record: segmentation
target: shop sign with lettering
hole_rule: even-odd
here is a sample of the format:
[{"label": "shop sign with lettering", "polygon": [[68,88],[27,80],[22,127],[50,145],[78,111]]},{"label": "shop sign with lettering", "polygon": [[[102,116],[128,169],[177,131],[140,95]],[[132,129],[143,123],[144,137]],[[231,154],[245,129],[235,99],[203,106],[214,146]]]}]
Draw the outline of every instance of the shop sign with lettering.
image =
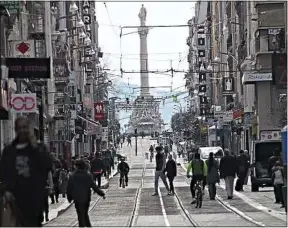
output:
[{"label": "shop sign with lettering", "polygon": [[48,79],[50,78],[50,58],[6,58],[6,65],[9,69],[8,78],[30,79],[41,79],[39,78]]},{"label": "shop sign with lettering", "polygon": [[92,40],[91,35],[91,22],[92,24],[91,15],[91,11],[90,13],[91,6],[91,2],[89,1],[83,1],[82,7],[83,11],[82,16],[83,14],[83,21],[85,25],[85,30],[88,37]]}]

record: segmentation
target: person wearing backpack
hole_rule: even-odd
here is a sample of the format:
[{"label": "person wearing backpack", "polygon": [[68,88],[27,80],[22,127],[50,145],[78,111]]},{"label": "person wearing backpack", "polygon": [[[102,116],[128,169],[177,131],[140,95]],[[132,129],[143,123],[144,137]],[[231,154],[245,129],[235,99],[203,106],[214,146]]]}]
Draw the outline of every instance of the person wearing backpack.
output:
[{"label": "person wearing backpack", "polygon": [[194,187],[197,181],[203,181],[203,190],[205,186],[205,182],[207,175],[207,166],[205,162],[200,158],[200,154],[198,153],[196,153],[193,160],[189,163],[187,170],[187,177],[190,177],[190,172],[192,169],[192,178],[190,184],[190,189],[192,196],[192,200],[191,204],[195,204],[196,203],[195,196],[195,189]]},{"label": "person wearing backpack", "polygon": [[280,161],[276,161],[275,165],[272,168],[272,178],[274,189],[275,198],[276,202],[274,203],[280,203],[283,205],[281,206],[283,209],[284,205],[284,201],[282,192],[282,188],[284,185],[284,176],[283,167],[281,167],[281,165]]}]

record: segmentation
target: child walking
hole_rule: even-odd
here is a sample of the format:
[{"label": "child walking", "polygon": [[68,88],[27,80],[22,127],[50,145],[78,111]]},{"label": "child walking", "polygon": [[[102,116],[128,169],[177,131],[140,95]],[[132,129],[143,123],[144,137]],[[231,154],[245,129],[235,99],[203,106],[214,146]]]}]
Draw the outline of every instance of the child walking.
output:
[{"label": "child walking", "polygon": [[86,167],[85,161],[81,160],[77,160],[75,163],[76,171],[72,174],[68,180],[67,191],[67,198],[69,202],[74,201],[79,223],[79,227],[91,227],[91,225],[88,213],[90,203],[91,199],[91,188],[99,195],[105,199],[105,193],[99,188],[98,188],[93,180],[91,173],[87,172]]}]

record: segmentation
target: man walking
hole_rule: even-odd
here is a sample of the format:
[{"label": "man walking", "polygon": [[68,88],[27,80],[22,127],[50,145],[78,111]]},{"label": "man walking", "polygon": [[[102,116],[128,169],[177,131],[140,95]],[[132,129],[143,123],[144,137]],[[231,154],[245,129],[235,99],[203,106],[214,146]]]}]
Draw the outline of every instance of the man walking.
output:
[{"label": "man walking", "polygon": [[155,148],[156,152],[156,162],[155,179],[155,184],[154,182],[155,192],[151,195],[154,196],[155,196],[159,194],[158,189],[159,176],[161,178],[168,192],[168,196],[170,194],[170,190],[168,184],[166,180],[166,176],[165,176],[164,172],[166,165],[166,158],[164,153],[163,152],[163,148],[160,146],[158,146]]},{"label": "man walking", "polygon": [[26,117],[18,117],[15,122],[15,127],[16,137],[11,144],[6,146],[3,151],[0,163],[0,180],[6,188],[5,195],[15,199],[16,205],[21,215],[18,219],[20,220],[20,226],[25,227],[40,227],[42,223],[43,213],[44,207],[45,189],[47,182],[48,173],[52,170],[52,158],[47,152],[45,146],[38,144],[28,120]]},{"label": "man walking", "polygon": [[168,162],[166,164],[165,172],[167,172],[167,177],[169,181],[170,190],[170,194],[174,195],[175,194],[174,189],[174,185],[173,183],[174,179],[177,175],[177,166],[175,160],[174,161],[171,154],[169,154],[168,158]]},{"label": "man walking", "polygon": [[87,172],[86,167],[85,161],[81,160],[78,160],[75,162],[76,170],[70,177],[68,181],[67,192],[67,198],[69,202],[74,201],[79,223],[79,227],[92,227],[90,221],[88,213],[90,203],[91,199],[91,188],[99,195],[105,199],[105,193],[99,188],[98,188],[93,180],[91,173]]},{"label": "man walking", "polygon": [[223,178],[225,181],[226,190],[227,194],[227,197],[229,200],[233,198],[233,195],[234,181],[237,170],[237,162],[235,156],[231,155],[228,149],[225,149],[224,152],[224,156],[220,161],[220,178]]},{"label": "man walking", "polygon": [[101,177],[103,173],[104,169],[104,165],[102,159],[100,157],[100,153],[96,153],[96,154],[95,158],[91,161],[91,172],[93,176],[95,182],[96,180],[99,188],[101,187]]},{"label": "man walking", "polygon": [[243,191],[243,187],[244,183],[249,167],[249,162],[247,157],[244,152],[244,150],[242,150],[241,149],[240,154],[237,158],[237,166],[238,168],[237,173],[239,180],[239,191]]}]

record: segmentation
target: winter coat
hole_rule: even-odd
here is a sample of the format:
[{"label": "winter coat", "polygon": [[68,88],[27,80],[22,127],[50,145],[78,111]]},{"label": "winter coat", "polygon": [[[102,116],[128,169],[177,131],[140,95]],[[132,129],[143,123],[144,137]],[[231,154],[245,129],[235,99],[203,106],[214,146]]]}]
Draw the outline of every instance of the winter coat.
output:
[{"label": "winter coat", "polygon": [[238,175],[242,173],[247,173],[249,166],[249,161],[246,155],[244,154],[237,157],[237,173]]},{"label": "winter coat", "polygon": [[237,164],[237,162],[235,156],[231,155],[229,155],[221,158],[220,163],[220,177],[222,178],[229,177],[233,177],[235,178],[236,173],[238,169]]},{"label": "winter coat", "polygon": [[213,184],[218,183],[220,182],[219,169],[219,162],[217,160],[213,159],[213,163],[211,164],[209,159],[205,161],[207,166],[207,184]]},{"label": "winter coat", "polygon": [[91,163],[91,173],[102,173],[102,172],[104,169],[104,165],[102,159],[98,158],[96,158],[92,160]]},{"label": "winter coat", "polygon": [[109,167],[111,163],[111,159],[108,157],[104,157],[103,160],[102,160],[105,167]]},{"label": "winter coat", "polygon": [[163,171],[167,172],[167,177],[170,178],[168,177],[173,177],[177,176],[177,166],[175,161],[173,160],[168,160],[168,162],[166,164],[165,170]]},{"label": "winter coat", "polygon": [[67,190],[67,198],[70,203],[73,199],[75,203],[76,202],[81,202],[86,203],[91,201],[91,187],[98,195],[103,196],[105,195],[103,191],[99,188],[96,185],[91,174],[86,171],[82,170],[76,170],[70,177],[68,181]]}]

